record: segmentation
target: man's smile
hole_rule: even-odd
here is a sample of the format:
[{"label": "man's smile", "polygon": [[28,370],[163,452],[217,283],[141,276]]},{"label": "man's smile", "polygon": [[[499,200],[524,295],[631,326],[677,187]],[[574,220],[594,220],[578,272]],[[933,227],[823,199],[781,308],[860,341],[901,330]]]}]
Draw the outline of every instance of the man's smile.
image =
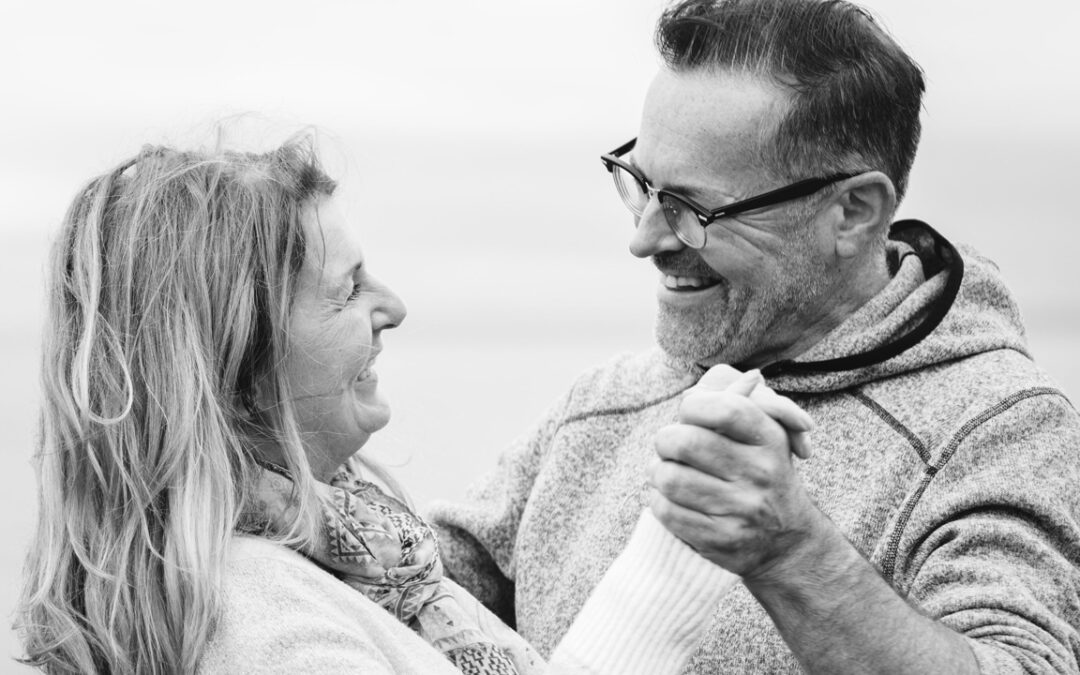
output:
[{"label": "man's smile", "polygon": [[714,276],[706,277],[684,276],[661,273],[660,282],[657,288],[657,298],[660,303],[672,308],[702,308],[720,300],[720,296],[728,294],[728,284],[723,277]]},{"label": "man's smile", "polygon": [[703,290],[721,283],[719,278],[709,278],[693,276],[677,276],[669,274],[662,274],[662,283],[665,288],[672,291],[681,292],[689,292]]}]

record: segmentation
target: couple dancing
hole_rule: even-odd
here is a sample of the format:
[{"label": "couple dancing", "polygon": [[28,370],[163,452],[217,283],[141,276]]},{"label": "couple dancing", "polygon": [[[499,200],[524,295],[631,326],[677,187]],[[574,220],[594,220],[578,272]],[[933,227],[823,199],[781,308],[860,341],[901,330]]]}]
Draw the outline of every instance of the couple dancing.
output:
[{"label": "couple dancing", "polygon": [[392,478],[357,452],[390,419],[374,367],[386,331],[406,317],[402,301],[373,275],[309,140],[298,138],[267,154],[151,148],[89,183],[73,202],[52,252],[44,349],[39,532],[30,554],[19,622],[29,661],[50,672],[750,673],[935,673],[1076,672],[1080,538],[1077,412],[1028,357],[1017,309],[994,265],[917,221],[892,222],[918,143],[922,76],[916,65],[862,10],[848,3],[807,0],[684,0],[662,14],[656,40],[664,62],[647,95],[638,138],[601,157],[634,221],[629,248],[661,270],[656,351],[617,360],[590,372],[456,504],[433,504],[421,518]]}]

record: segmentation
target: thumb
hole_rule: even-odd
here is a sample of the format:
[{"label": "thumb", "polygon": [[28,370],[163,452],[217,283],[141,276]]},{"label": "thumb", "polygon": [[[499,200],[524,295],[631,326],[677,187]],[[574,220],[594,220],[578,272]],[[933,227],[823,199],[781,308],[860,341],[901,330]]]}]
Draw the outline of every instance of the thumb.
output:
[{"label": "thumb", "polygon": [[724,391],[742,376],[742,372],[727,364],[719,364],[709,368],[693,387],[695,389],[713,391]]},{"label": "thumb", "polygon": [[803,459],[808,459],[812,453],[807,433],[815,428],[812,418],[796,404],[786,397],[778,395],[770,388],[763,384],[759,371],[751,370],[744,373],[726,364],[719,364],[710,368],[688,392],[701,391],[724,391],[749,397],[767,414],[787,429],[794,454]]}]

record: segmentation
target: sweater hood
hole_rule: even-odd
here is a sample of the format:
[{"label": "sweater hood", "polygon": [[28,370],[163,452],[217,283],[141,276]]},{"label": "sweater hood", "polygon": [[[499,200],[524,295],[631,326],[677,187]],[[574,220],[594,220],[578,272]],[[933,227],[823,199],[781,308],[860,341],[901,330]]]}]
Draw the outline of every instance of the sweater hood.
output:
[{"label": "sweater hood", "polygon": [[799,358],[776,362],[761,369],[773,389],[791,393],[824,393],[848,388],[994,350],[1009,349],[1029,355],[1018,306],[1007,289],[996,265],[969,247],[956,247],[922,221],[905,219],[892,224],[887,251],[892,279],[883,289]]}]

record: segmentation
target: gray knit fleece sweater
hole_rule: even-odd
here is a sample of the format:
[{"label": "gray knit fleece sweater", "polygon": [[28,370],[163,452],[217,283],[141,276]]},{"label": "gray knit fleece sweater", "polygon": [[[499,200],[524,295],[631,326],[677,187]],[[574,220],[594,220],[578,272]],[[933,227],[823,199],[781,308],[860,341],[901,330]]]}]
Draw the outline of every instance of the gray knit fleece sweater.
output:
[{"label": "gray knit fleece sweater", "polygon": [[[813,499],[897,591],[925,613],[968,637],[984,673],[1077,673],[1080,646],[1080,417],[1065,396],[1033,363],[1026,349],[1019,313],[994,265],[969,249],[959,252],[916,220],[894,228],[889,250],[893,279],[885,289],[796,362],[764,368],[768,385],[788,395],[815,417],[814,457],[798,467]],[[681,367],[659,352],[619,358],[584,375],[539,424],[505,451],[496,469],[473,486],[465,503],[432,505],[431,514],[440,531],[444,559],[453,576],[516,626],[544,654],[550,653],[627,539],[645,500],[644,485],[655,429],[675,421],[680,394],[695,382],[701,369]],[[761,608],[741,584],[719,604],[687,673],[798,673],[800,667]]]}]

